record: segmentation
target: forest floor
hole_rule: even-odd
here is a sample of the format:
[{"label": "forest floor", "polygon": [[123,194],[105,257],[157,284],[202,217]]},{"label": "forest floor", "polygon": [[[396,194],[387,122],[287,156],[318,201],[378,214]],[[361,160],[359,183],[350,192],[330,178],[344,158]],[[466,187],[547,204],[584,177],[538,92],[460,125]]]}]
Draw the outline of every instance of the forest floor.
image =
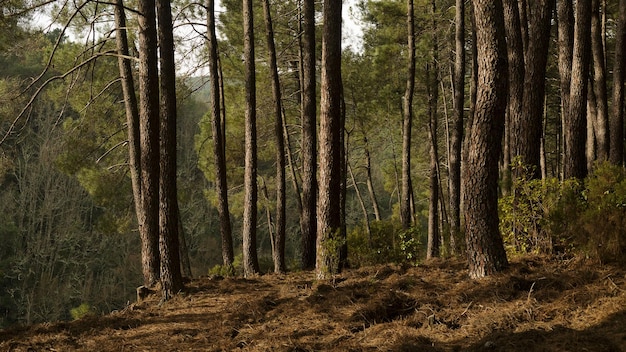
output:
[{"label": "forest floor", "polygon": [[73,322],[45,324],[0,331],[0,351],[373,351],[626,351],[626,269],[614,266],[593,264],[580,260],[560,260],[544,257],[515,258],[506,272],[478,280],[468,279],[466,262],[459,260],[436,260],[415,267],[387,265],[348,270],[329,283],[316,282],[312,272],[299,272],[282,275],[264,275],[253,279],[208,277],[196,279],[189,283],[186,292],[162,304],[156,296],[108,315],[87,317]]}]

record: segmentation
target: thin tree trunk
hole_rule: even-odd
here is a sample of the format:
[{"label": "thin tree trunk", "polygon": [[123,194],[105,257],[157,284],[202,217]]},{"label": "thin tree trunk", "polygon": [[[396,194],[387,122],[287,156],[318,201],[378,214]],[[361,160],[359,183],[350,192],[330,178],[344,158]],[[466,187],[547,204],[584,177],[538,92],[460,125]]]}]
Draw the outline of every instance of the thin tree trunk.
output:
[{"label": "thin tree trunk", "polygon": [[450,136],[449,178],[450,222],[450,250],[452,255],[456,254],[456,239],[460,238],[461,220],[460,212],[461,194],[461,158],[463,139],[464,116],[465,78],[465,0],[456,0],[455,19],[455,53],[454,76],[454,105],[455,111]]},{"label": "thin tree trunk", "polygon": [[613,74],[613,96],[610,127],[610,161],[614,164],[619,165],[623,165],[624,161],[624,84],[626,73],[626,0],[619,0],[619,18],[617,24],[617,30],[615,44],[615,56]]},{"label": "thin tree trunk", "polygon": [[[560,147],[563,154],[562,159],[567,148],[565,144],[566,143],[565,132],[567,117],[569,113],[570,88],[571,84],[571,72],[573,56],[574,30],[574,17],[572,0],[557,0],[557,7],[558,29],[558,45],[559,49],[558,64],[560,80],[561,102],[561,126],[562,130],[561,135],[562,137]],[[562,172],[563,163],[561,163],[560,173],[562,178]]]},{"label": "thin tree trunk", "polygon": [[[184,277],[188,278],[192,278],[193,276],[189,254],[188,246],[182,221],[179,221],[179,235],[180,247],[181,269],[182,273]],[[181,219],[180,212],[179,208],[179,219]]]},{"label": "thin tree trunk", "polygon": [[264,207],[266,211],[266,218],[271,247],[272,255],[273,259],[277,258],[277,252],[276,254],[277,249],[276,240],[274,232],[274,222],[272,216],[270,205],[271,202],[268,194],[267,187],[265,180],[261,176],[261,184],[260,188],[263,196],[265,205]]},{"label": "thin tree trunk", "polygon": [[436,10],[436,1],[431,0],[432,22],[432,55],[432,63],[427,71],[427,88],[429,117],[430,163],[430,173],[429,177],[430,183],[428,226],[427,258],[440,257],[439,212],[439,194],[438,151],[438,143],[437,139],[438,129],[438,111],[437,107],[438,103],[439,84],[438,53],[438,45],[436,37],[436,33],[437,27],[435,18]]},{"label": "thin tree trunk", "polygon": [[529,33],[528,44],[525,48],[525,62],[523,108],[522,127],[520,131],[513,131],[512,136],[521,137],[512,145],[515,151],[512,155],[521,155],[525,164],[532,167],[533,177],[541,178],[540,149],[542,129],[543,104],[545,91],[546,73],[552,14],[555,0],[536,0],[529,3]]},{"label": "thin tree trunk", "polygon": [[145,219],[139,220],[142,243],[142,267],[144,279],[144,285],[150,287],[155,285],[160,279],[159,248],[159,92],[156,19],[155,0],[139,0],[138,4],[139,46],[139,96],[140,138],[141,152],[140,163],[141,167],[142,203]]},{"label": "thin tree trunk", "polygon": [[593,70],[593,89],[595,97],[596,113],[593,118],[596,120],[594,132],[596,142],[597,160],[604,161],[608,160],[609,156],[609,130],[608,107],[608,98],[606,84],[606,66],[602,30],[602,26],[599,9],[600,5],[600,0],[592,0],[591,29],[592,62],[591,66]]},{"label": "thin tree trunk", "polygon": [[596,98],[593,87],[594,85],[593,79],[590,78],[587,93],[587,108],[586,131],[586,157],[587,169],[590,170],[593,168],[593,164],[596,159],[597,153],[596,133],[597,127],[597,108]]},{"label": "thin tree trunk", "polygon": [[257,151],[256,118],[256,89],[255,66],[254,35],[253,10],[252,0],[243,0],[244,57],[245,75],[245,94],[246,98],[245,117],[245,156],[244,189],[243,230],[243,269],[244,277],[249,277],[259,273],[259,266],[256,247],[257,207],[258,192],[257,185]]},{"label": "thin tree trunk", "polygon": [[[503,0],[504,9],[505,27],[507,39],[509,79],[508,108],[507,120],[509,123],[505,125],[506,133],[509,138],[509,151],[510,159],[520,155],[523,157],[521,147],[525,143],[523,131],[525,127],[524,120],[523,108],[525,65],[524,62],[524,49],[522,39],[522,32],[519,13],[519,7],[516,0]],[[505,165],[506,172],[510,173],[510,165]]]},{"label": "thin tree trunk", "polygon": [[370,224],[368,211],[358,186],[352,169],[350,164],[348,162],[347,167],[348,173],[350,177],[353,187],[363,214],[364,224],[366,228],[366,232],[368,237],[368,242],[371,247],[372,241],[372,237],[371,228]]},{"label": "thin tree trunk", "polygon": [[177,148],[176,123],[177,115],[176,92],[176,74],[175,69],[173,29],[170,0],[157,0],[156,6],[157,14],[160,67],[160,88],[161,104],[160,147],[159,216],[161,279],[161,284],[164,300],[167,300],[183,289],[183,285],[180,260],[179,227],[179,213],[177,195]]},{"label": "thin tree trunk", "polygon": [[402,174],[401,193],[400,216],[403,229],[408,229],[411,225],[412,221],[411,202],[411,139],[413,112],[413,100],[415,81],[415,66],[416,62],[415,55],[414,11],[413,0],[407,0],[408,56],[407,76],[405,93],[403,99],[403,125],[402,134],[403,138],[402,151]]},{"label": "thin tree trunk", "polygon": [[374,188],[373,184],[371,168],[371,157],[369,147],[369,143],[367,137],[364,136],[364,143],[365,163],[367,179],[367,185],[369,197],[372,204],[373,209],[376,221],[381,221],[380,209],[377,198]]},{"label": "thin tree trunk", "polygon": [[211,118],[213,138],[213,156],[214,156],[216,192],[218,197],[218,204],[217,208],[220,221],[220,229],[223,265],[227,268],[231,268],[234,260],[234,255],[231,223],[228,202],[228,195],[225,152],[224,128],[222,114],[223,90],[218,58],[217,41],[215,25],[214,0],[207,0],[207,15],[208,39],[207,43],[209,55],[209,77],[211,100]]},{"label": "thin tree trunk", "polygon": [[586,113],[587,91],[589,67],[590,46],[591,12],[591,1],[577,1],[576,6],[576,19],[574,33],[573,62],[572,60],[569,110],[565,124],[565,136],[564,179],[573,178],[582,179],[586,177],[587,173],[585,150]]},{"label": "thin tree trunk", "polygon": [[343,83],[340,78],[339,82],[340,106],[340,158],[341,162],[340,169],[340,227],[339,238],[340,242],[339,263],[339,271],[349,268],[348,255],[347,231],[346,214],[347,180],[348,154],[347,152],[349,144],[349,135],[346,130],[345,126],[346,116],[346,108],[343,93]]},{"label": "thin tree trunk", "polygon": [[546,137],[548,114],[547,101],[548,97],[547,92],[544,96],[544,111],[542,121],[542,132],[540,150],[541,179],[546,180],[548,176],[547,171],[546,145]]},{"label": "thin tree trunk", "polygon": [[303,204],[301,218],[302,246],[302,268],[309,271],[316,266],[316,243],[317,229],[316,216],[318,184],[317,179],[317,150],[316,85],[315,50],[316,46],[315,35],[315,0],[303,0],[303,27],[301,52],[302,60],[302,154],[303,161],[302,180],[302,200]]},{"label": "thin tree trunk", "polygon": [[263,4],[264,10],[268,49],[269,57],[270,73],[272,84],[272,92],[274,103],[275,125],[276,153],[276,221],[275,250],[273,254],[274,268],[274,273],[282,273],[286,272],[285,257],[286,218],[285,203],[286,205],[285,187],[285,160],[282,111],[282,101],[279,76],[278,72],[273,28],[271,16],[269,0],[264,0]]},{"label": "thin tree trunk", "polygon": [[292,180],[292,185],[294,190],[295,198],[297,206],[298,214],[302,214],[302,202],[300,184],[299,184],[295,166],[293,160],[291,149],[291,144],[286,122],[283,113],[283,129],[285,144],[285,149],[287,158],[287,162],[289,166],[290,171]]},{"label": "thin tree trunk", "polygon": [[316,275],[318,279],[327,279],[340,271],[340,252],[342,245],[340,241],[342,221],[341,217],[342,157],[342,140],[341,135],[344,131],[341,125],[342,118],[341,67],[341,1],[329,0],[324,0],[323,19],[324,26],[322,38],[322,50],[320,128],[320,159],[319,190],[317,216],[317,248]]},{"label": "thin tree trunk", "polygon": [[[118,54],[118,60],[127,119],[127,128],[129,155],[129,163],[131,182],[136,215],[138,221],[145,221],[146,217],[142,203],[141,190],[140,147],[139,122],[139,113],[131,63],[127,36],[126,23],[123,0],[116,0],[115,13],[116,37],[116,42]],[[145,231],[146,227],[141,223],[139,223],[139,231]],[[140,233],[142,239],[150,237],[148,233]]]}]

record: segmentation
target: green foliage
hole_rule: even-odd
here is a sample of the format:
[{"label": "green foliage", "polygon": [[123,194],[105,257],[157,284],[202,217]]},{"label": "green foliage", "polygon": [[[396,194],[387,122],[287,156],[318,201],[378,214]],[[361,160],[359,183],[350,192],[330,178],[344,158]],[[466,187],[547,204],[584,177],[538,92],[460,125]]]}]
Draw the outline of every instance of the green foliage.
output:
[{"label": "green foliage", "polygon": [[407,230],[402,230],[401,225],[398,221],[389,220],[385,221],[374,221],[370,223],[371,237],[369,237],[364,226],[355,226],[348,234],[347,239],[349,247],[349,260],[352,265],[357,266],[363,266],[393,262],[398,263],[408,262],[412,263],[416,263],[419,257],[422,239],[418,230],[414,228]]},{"label": "green foliage", "polygon": [[557,179],[531,180],[527,178],[529,170],[524,170],[518,178],[513,181],[512,195],[501,199],[499,204],[500,214],[500,226],[507,249],[511,253],[540,252],[566,252],[575,251],[603,262],[614,261],[623,262],[626,251],[626,179],[624,169],[608,163],[604,163],[597,166],[592,174],[582,183],[577,180],[566,180],[560,183]]},{"label": "green foliage", "polygon": [[543,180],[532,179],[533,170],[517,160],[512,162],[513,173],[519,175],[513,179],[511,192],[509,196],[502,197],[499,202],[500,227],[507,250],[511,253],[523,253],[534,252],[543,253],[552,251],[552,238],[547,231],[549,214],[556,209],[561,199],[561,185],[558,180],[554,178]]},{"label": "green foliage", "polygon": [[341,247],[345,245],[347,240],[340,235],[340,230],[335,230],[332,234],[328,234],[321,244],[321,249],[319,246],[317,250],[323,252],[323,263],[321,268],[320,268],[325,277],[330,277],[339,272],[340,258]]},{"label": "green foliage", "polygon": [[[218,264],[209,269],[208,273],[211,277],[212,276],[231,277],[236,276],[236,271],[237,273],[236,267],[234,262],[233,265],[228,266],[226,265],[220,265]],[[239,257],[239,262],[238,264],[240,268],[241,266],[241,257]]]},{"label": "green foliage", "polygon": [[94,313],[94,308],[90,305],[87,303],[82,303],[77,307],[70,309],[70,313],[72,317],[73,320],[78,320],[83,318]]},{"label": "green foliage", "polygon": [[626,262],[624,258],[626,251],[626,183],[625,172],[623,168],[607,163],[598,166],[586,181],[586,187],[583,195],[586,201],[586,206],[582,208],[582,212],[578,218],[579,228],[582,230],[574,240],[580,243],[587,252],[603,262],[612,261]]}]

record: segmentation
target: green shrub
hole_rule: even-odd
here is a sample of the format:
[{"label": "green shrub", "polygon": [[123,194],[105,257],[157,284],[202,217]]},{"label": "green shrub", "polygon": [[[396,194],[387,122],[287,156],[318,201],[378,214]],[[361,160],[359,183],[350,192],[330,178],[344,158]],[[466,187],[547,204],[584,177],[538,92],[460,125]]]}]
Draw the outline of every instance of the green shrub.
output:
[{"label": "green shrub", "polygon": [[560,182],[555,178],[543,180],[531,179],[532,169],[516,161],[513,168],[518,176],[512,180],[512,186],[510,195],[503,197],[499,200],[499,206],[500,228],[508,253],[550,253],[553,248],[553,238],[548,230],[550,225],[548,220],[552,211],[556,208],[562,198]]},{"label": "green shrub", "polygon": [[589,254],[604,262],[609,261],[624,261],[623,257],[626,250],[626,180],[623,168],[607,163],[600,164],[586,181],[586,188],[584,194],[587,205],[578,220],[583,231],[582,235],[575,239],[582,244],[585,251]]},{"label": "green shrub", "polygon": [[76,320],[80,319],[86,316],[91,315],[95,312],[93,312],[93,308],[90,304],[84,303],[83,303],[77,307],[70,309],[70,313],[73,319]]},{"label": "green shrub", "polygon": [[368,234],[364,225],[355,227],[349,231],[347,238],[349,250],[348,252],[350,264],[356,267],[370,265],[388,263],[392,262],[399,263],[408,261],[413,263],[417,262],[421,243],[420,233],[414,228],[407,230],[402,230],[400,223],[396,221],[389,220],[385,221],[374,221],[370,223],[370,228],[371,236]]},{"label": "green shrub", "polygon": [[500,227],[508,253],[519,253],[534,252],[538,253],[573,252],[581,253],[588,257],[604,262],[615,261],[623,262],[626,251],[626,179],[624,169],[607,163],[603,163],[596,166],[592,174],[582,182],[573,179],[560,182],[556,179],[538,180],[531,180],[526,177],[529,173],[523,172],[521,177],[513,180],[512,194],[501,199],[499,203]]}]

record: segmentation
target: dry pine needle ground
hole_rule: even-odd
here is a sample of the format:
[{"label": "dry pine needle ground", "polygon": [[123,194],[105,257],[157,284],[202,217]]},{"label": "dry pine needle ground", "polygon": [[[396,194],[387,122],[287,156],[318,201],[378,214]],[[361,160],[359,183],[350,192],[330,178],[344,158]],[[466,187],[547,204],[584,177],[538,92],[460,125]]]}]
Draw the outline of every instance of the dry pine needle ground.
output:
[{"label": "dry pine needle ground", "polygon": [[189,283],[187,292],[163,304],[153,297],[106,316],[85,318],[75,322],[47,324],[0,331],[0,351],[369,351],[626,351],[626,272],[621,268],[572,260],[566,261],[543,257],[523,257],[514,260],[506,272],[481,280],[469,280],[465,263],[458,260],[437,260],[415,267],[387,265],[350,270],[328,283],[314,282],[314,273],[300,272],[282,276],[266,275],[248,280],[237,278],[201,278]]}]

